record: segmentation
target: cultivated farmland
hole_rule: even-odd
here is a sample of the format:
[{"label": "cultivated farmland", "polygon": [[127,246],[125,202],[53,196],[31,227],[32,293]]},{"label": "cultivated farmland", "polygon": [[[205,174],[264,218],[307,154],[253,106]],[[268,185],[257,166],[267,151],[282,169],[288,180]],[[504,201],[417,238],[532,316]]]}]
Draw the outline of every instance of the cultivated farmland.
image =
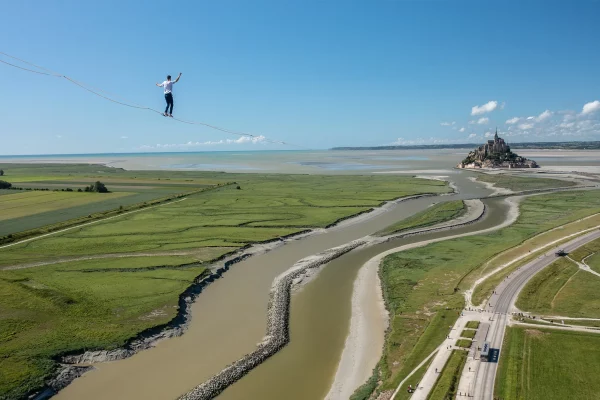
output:
[{"label": "cultivated farmland", "polygon": [[[58,210],[62,210],[77,206],[117,199],[131,195],[133,194],[127,192],[113,193],[89,193],[67,192],[43,191],[14,191],[9,195],[0,197],[0,221],[3,221],[48,212],[52,212]],[[0,228],[0,235],[4,234]]]}]

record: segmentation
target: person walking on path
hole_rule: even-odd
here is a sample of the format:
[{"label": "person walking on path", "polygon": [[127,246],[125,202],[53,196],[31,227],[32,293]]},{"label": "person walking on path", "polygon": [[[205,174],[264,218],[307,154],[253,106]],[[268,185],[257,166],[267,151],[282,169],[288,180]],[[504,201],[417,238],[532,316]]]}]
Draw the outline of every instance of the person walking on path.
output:
[{"label": "person walking on path", "polygon": [[174,117],[172,116],[173,109],[173,99],[172,90],[173,84],[178,82],[182,74],[183,73],[179,73],[179,76],[173,82],[170,75],[167,76],[167,80],[162,83],[156,83],[156,86],[164,88],[164,92],[165,98],[167,105],[165,109],[164,116]]}]

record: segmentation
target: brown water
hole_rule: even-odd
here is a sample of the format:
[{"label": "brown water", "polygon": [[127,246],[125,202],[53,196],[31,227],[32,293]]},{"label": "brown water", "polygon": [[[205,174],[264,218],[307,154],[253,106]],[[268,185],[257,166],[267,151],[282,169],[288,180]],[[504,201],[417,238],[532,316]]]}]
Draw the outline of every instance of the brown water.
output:
[{"label": "brown water", "polygon": [[322,270],[317,278],[309,283],[292,297],[290,328],[291,342],[285,348],[225,391],[218,399],[230,400],[239,399],[286,399],[290,400],[321,399],[326,395],[333,380],[349,328],[351,312],[351,298],[354,280],[361,266],[370,259],[381,252],[407,244],[480,230],[498,225],[505,220],[507,205],[500,199],[484,200],[490,211],[484,219],[471,225],[454,230],[399,239],[351,252],[331,262]]},{"label": "brown water", "polygon": [[[251,351],[264,335],[266,324],[266,312],[269,290],[274,277],[291,267],[297,260],[377,231],[391,224],[426,208],[434,201],[479,197],[490,193],[466,179],[467,171],[450,176],[460,188],[461,194],[437,198],[422,198],[401,203],[391,210],[365,221],[289,243],[266,254],[250,258],[236,265],[221,279],[207,287],[192,307],[192,319],[188,331],[181,337],[163,341],[154,348],[124,360],[96,365],[97,370],[84,375],[58,394],[56,399],[173,399],[220,371],[225,366]],[[488,202],[490,214],[480,222],[458,230],[404,239],[353,252],[332,262],[315,279],[293,297],[290,322],[291,344],[224,392],[219,399],[318,399],[325,395],[333,378],[349,326],[352,283],[360,266],[373,255],[398,245],[482,229],[501,223],[505,211],[497,199]]]}]

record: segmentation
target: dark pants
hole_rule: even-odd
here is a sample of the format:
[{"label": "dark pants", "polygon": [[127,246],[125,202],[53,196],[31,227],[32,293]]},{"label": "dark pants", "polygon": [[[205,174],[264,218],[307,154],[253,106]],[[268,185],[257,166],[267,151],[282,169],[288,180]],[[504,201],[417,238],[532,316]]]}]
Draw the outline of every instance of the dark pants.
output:
[{"label": "dark pants", "polygon": [[[166,93],[165,95],[165,99],[167,103],[167,105],[165,111],[166,114],[172,114],[173,108],[173,98],[172,93]],[[169,109],[170,106],[170,112],[168,111]]]}]

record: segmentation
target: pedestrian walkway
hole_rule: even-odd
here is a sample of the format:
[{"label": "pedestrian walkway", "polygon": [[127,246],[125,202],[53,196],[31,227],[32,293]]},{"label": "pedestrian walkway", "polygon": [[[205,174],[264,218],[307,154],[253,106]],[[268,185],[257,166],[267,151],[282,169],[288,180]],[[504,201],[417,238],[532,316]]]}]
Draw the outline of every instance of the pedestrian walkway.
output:
[{"label": "pedestrian walkway", "polygon": [[[480,356],[481,349],[486,338],[490,327],[490,323],[481,322],[471,347],[469,350],[469,354],[459,382],[458,393],[458,397],[465,396],[473,396],[476,373],[478,366],[481,361]],[[484,313],[479,315],[483,319],[490,314]]]},{"label": "pedestrian walkway", "polygon": [[463,311],[461,316],[457,320],[444,341],[418,386],[418,388],[412,396],[410,400],[425,400],[433,388],[440,374],[451,354],[453,350],[458,348],[455,345],[468,321],[474,320],[478,321],[483,313],[475,311]]}]

